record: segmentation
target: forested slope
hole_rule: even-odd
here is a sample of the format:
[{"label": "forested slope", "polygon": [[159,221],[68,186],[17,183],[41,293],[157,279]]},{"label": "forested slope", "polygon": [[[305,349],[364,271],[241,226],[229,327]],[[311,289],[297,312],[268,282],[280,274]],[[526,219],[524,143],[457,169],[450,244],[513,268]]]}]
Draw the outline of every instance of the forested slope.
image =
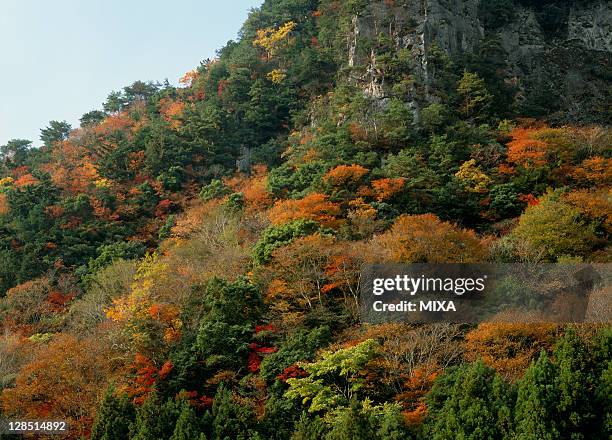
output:
[{"label": "forested slope", "polygon": [[[102,109],[85,113],[78,128],[55,120],[41,131],[42,148],[16,138],[0,149],[0,416],[15,419],[67,419],[71,426],[70,438],[115,439],[301,439],[608,438],[612,429],[612,336],[609,326],[590,324],[362,325],[358,317],[360,269],[366,263],[461,262],[610,262],[612,134],[609,127],[611,79],[608,2],[532,0],[456,1],[269,0],[250,14],[237,39],[181,79],[181,86],[137,82],[109,95]],[[597,310],[588,310],[587,320],[597,321]]]}]

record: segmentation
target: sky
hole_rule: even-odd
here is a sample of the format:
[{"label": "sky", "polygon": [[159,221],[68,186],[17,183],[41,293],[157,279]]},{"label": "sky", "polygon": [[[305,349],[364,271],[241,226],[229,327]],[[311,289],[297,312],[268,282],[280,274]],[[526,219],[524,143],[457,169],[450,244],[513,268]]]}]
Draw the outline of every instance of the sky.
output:
[{"label": "sky", "polygon": [[162,81],[167,78],[173,85],[186,72],[198,66],[203,59],[214,57],[216,51],[228,41],[235,38],[250,9],[261,4],[262,0],[182,0],[175,2],[155,0],[0,0],[0,145],[4,145],[9,139],[28,139],[39,145],[40,129],[45,127],[50,120],[66,120],[76,128],[79,124],[78,119],[88,111],[101,108],[108,94],[138,80]]}]

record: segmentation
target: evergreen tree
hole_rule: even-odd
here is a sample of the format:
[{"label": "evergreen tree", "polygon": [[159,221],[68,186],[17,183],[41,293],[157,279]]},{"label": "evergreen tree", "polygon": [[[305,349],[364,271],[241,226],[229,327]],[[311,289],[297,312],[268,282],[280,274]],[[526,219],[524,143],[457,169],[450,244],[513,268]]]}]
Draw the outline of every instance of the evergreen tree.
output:
[{"label": "evergreen tree", "polygon": [[254,425],[254,418],[252,413],[248,407],[241,406],[234,402],[231,391],[225,388],[222,384],[215,395],[213,406],[213,427],[212,440],[248,440],[253,432],[249,428]]},{"label": "evergreen tree", "polygon": [[308,418],[307,413],[303,413],[300,419],[296,425],[296,428],[290,440],[317,440],[322,439],[326,431],[326,427],[321,419],[317,415],[313,418]]},{"label": "evergreen tree", "polygon": [[588,350],[584,342],[570,328],[558,343],[555,349],[554,354],[558,371],[555,382],[559,395],[558,407],[560,435],[564,438],[570,438],[574,439],[591,438],[594,416],[593,397],[590,393],[593,387],[593,380]]},{"label": "evergreen tree", "polygon": [[135,417],[135,410],[127,395],[123,394],[117,396],[114,388],[111,384],[107,390],[94,422],[91,433],[91,440],[123,440],[127,438],[130,430],[130,426],[133,422]]},{"label": "evergreen tree", "polygon": [[169,439],[172,435],[179,413],[179,405],[172,400],[162,403],[157,392],[153,391],[137,412],[136,422],[133,425],[131,431],[131,440],[162,440]]},{"label": "evergreen tree", "polygon": [[554,384],[557,370],[543,350],[538,360],[528,368],[518,385],[518,393],[515,408],[515,437],[520,440],[552,440],[561,438],[558,426],[559,420],[557,409],[557,403],[559,399],[559,394]]},{"label": "evergreen tree", "polygon": [[436,382],[428,399],[429,416],[425,426],[425,431],[432,439],[441,440],[460,438],[471,439],[499,439],[510,438],[510,394],[508,388],[490,367],[485,366],[481,361],[473,364],[462,366],[450,371],[446,376]]},{"label": "evergreen tree", "polygon": [[199,421],[194,410],[187,401],[184,401],[182,405],[181,411],[174,429],[174,432],[170,440],[205,440],[205,436],[199,428]]}]

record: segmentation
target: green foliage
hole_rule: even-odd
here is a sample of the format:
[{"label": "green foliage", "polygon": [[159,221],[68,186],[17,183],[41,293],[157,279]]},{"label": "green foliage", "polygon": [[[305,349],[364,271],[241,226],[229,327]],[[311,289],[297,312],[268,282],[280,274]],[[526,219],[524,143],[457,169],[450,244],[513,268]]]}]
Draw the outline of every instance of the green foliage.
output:
[{"label": "green foliage", "polygon": [[200,324],[194,347],[197,354],[204,362],[207,368],[238,368],[245,363],[248,352],[248,346],[252,336],[255,323],[261,312],[262,306],[262,299],[256,288],[245,279],[241,278],[232,283],[216,278],[208,283],[205,293],[207,312]]},{"label": "green foliage", "polygon": [[49,126],[41,130],[40,140],[42,141],[46,147],[51,147],[55,143],[67,139],[70,132],[73,128],[65,121],[50,121]]},{"label": "green foliage", "polygon": [[159,240],[161,241],[167,238],[171,235],[171,230],[174,225],[175,225],[176,217],[173,213],[172,215],[169,215],[165,223],[160,229],[158,235]]},{"label": "green foliage", "polygon": [[518,200],[518,194],[513,184],[510,183],[493,186],[489,194],[491,199],[491,208],[499,218],[504,218],[513,217],[521,213],[524,204]]},{"label": "green foliage", "polygon": [[99,110],[93,110],[84,114],[79,120],[82,127],[87,127],[94,126],[100,123],[108,115],[104,112]]},{"label": "green foliage", "polygon": [[98,272],[116,262],[122,260],[131,260],[139,258],[145,254],[146,248],[142,242],[134,241],[122,241],[113,243],[101,245],[97,250],[97,256],[89,260],[86,267],[82,266],[76,273],[81,276],[87,285]]},{"label": "green foliage", "polygon": [[302,361],[310,361],[314,356],[317,349],[324,346],[331,338],[330,329],[326,326],[322,326],[311,330],[303,329],[298,329],[286,339],[276,352],[266,356],[262,363],[260,368],[262,377],[269,381],[271,381],[288,367]]},{"label": "green foliage", "polygon": [[472,118],[476,120],[482,120],[487,118],[493,100],[493,96],[489,92],[483,79],[476,74],[465,70],[462,77],[458,82],[457,91],[461,99],[460,110],[463,115],[467,118]]},{"label": "green foliage", "polygon": [[206,440],[206,438],[199,428],[199,420],[194,410],[188,402],[184,401],[182,404],[181,411],[176,423],[173,433],[169,440]]},{"label": "green foliage", "polygon": [[13,168],[25,165],[29,156],[29,152],[32,142],[24,139],[13,139],[8,141],[5,145],[0,146],[0,159],[8,168]]},{"label": "green foliage", "polygon": [[135,410],[127,395],[123,394],[117,395],[113,386],[109,386],[105,394],[93,424],[91,434],[91,440],[122,440],[127,439],[130,431],[130,427],[135,418]]},{"label": "green foliage", "polygon": [[214,199],[223,197],[230,193],[230,189],[225,186],[223,182],[219,179],[213,179],[210,183],[202,187],[199,194],[200,198],[204,201],[209,201]]},{"label": "green foliage", "polygon": [[511,395],[508,387],[494,371],[480,362],[473,364],[459,367],[451,370],[443,377],[437,381],[427,399],[429,414],[424,430],[430,438],[439,440],[460,438],[473,439],[511,439],[512,405]]},{"label": "green foliage", "polygon": [[289,388],[285,395],[289,398],[301,398],[303,403],[310,402],[309,412],[326,411],[339,406],[347,406],[358,393],[365,383],[365,379],[358,375],[364,366],[373,358],[378,344],[373,340],[367,340],[355,346],[325,353],[320,360],[310,363],[301,364],[303,369],[310,375],[304,378],[294,378],[286,380]]},{"label": "green foliage", "polygon": [[219,388],[215,396],[212,412],[213,418],[212,433],[211,440],[249,440],[254,430],[254,415],[249,408],[234,402],[231,391],[222,385]]},{"label": "green foliage", "polygon": [[233,193],[228,196],[226,201],[222,204],[227,211],[235,213],[240,212],[244,207],[245,202],[244,201],[244,195],[241,193]]},{"label": "green foliage", "polygon": [[285,163],[271,171],[268,180],[268,188],[274,195],[286,195],[295,198],[305,195],[312,186],[319,182],[327,170],[324,164],[317,162],[313,162],[294,167]]},{"label": "green foliage", "polygon": [[180,413],[180,404],[173,400],[161,401],[157,391],[153,391],[137,411],[136,419],[130,430],[130,440],[157,440],[171,437],[178,418]]},{"label": "green foliage", "polygon": [[264,264],[270,260],[273,251],[278,248],[287,245],[297,238],[311,234],[317,231],[319,227],[318,223],[310,220],[298,220],[278,226],[270,226],[262,233],[260,238],[253,248],[253,259],[256,264]]},{"label": "green foliage", "polygon": [[560,193],[549,193],[541,199],[537,205],[529,207],[520,218],[518,225],[511,234],[519,240],[523,240],[536,249],[542,252],[546,259],[553,261],[564,255],[584,256],[597,244],[597,238],[594,231],[594,225],[583,219],[577,209],[559,199]]},{"label": "green foliage", "polygon": [[551,439],[561,438],[558,425],[560,421],[556,410],[559,397],[559,392],[554,385],[556,370],[546,354],[542,352],[537,360],[525,373],[518,386],[518,392],[515,410],[515,435],[517,439]]},{"label": "green foliage", "polygon": [[446,105],[439,103],[433,103],[426,107],[421,112],[421,122],[424,128],[430,132],[437,132],[448,123],[450,116],[450,110]]}]

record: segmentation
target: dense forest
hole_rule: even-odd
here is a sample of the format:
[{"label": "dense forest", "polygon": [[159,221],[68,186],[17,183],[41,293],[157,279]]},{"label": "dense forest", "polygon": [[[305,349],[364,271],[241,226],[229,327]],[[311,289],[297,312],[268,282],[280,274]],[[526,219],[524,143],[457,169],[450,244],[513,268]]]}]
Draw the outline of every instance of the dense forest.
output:
[{"label": "dense forest", "polygon": [[[42,147],[34,148],[29,140],[15,139],[0,147],[0,419],[68,420],[71,438],[99,440],[352,439],[608,439],[612,433],[612,329],[591,313],[587,324],[361,324],[359,318],[360,270],[365,263],[523,262],[608,263],[611,259],[612,204],[611,53],[584,50],[575,64],[602,87],[573,96],[554,88],[559,75],[543,86],[509,71],[499,35],[528,12],[545,42],[556,45],[564,28],[571,28],[572,4],[587,8],[592,2],[493,0],[479,3],[476,18],[485,30],[473,51],[449,51],[443,42],[429,41],[424,50],[409,38],[419,26],[406,12],[421,2],[390,0],[266,0],[245,22],[238,37],[181,79],[181,86],[138,81],[110,94],[101,109],[83,114],[78,128],[57,120],[41,130]],[[568,54],[552,51],[538,62],[563,67]]]}]

